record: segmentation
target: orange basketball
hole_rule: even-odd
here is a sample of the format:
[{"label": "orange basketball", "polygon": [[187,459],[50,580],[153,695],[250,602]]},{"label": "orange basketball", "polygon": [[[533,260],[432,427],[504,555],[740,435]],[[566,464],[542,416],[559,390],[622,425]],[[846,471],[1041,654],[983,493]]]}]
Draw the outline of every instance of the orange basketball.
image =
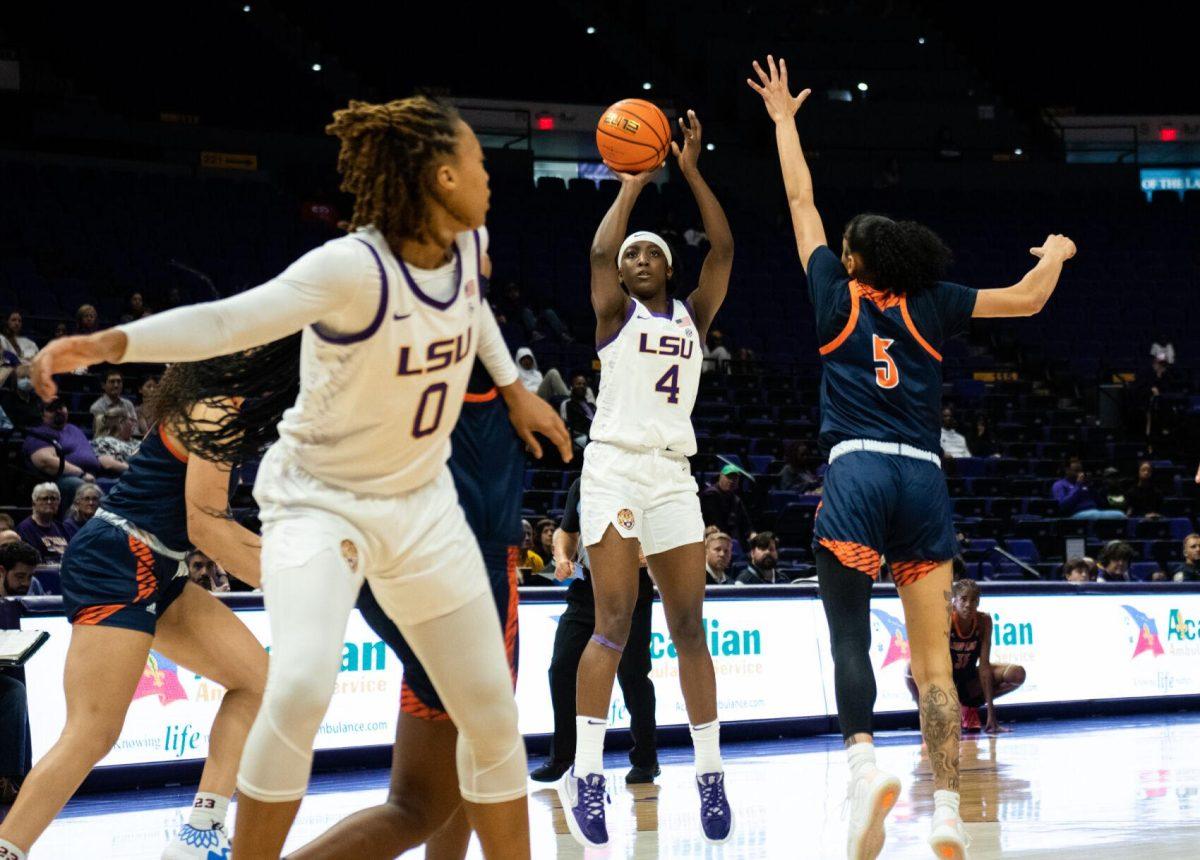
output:
[{"label": "orange basketball", "polygon": [[614,171],[626,173],[639,173],[656,167],[664,161],[668,152],[671,136],[669,123],[664,113],[655,105],[642,99],[624,99],[614,104],[603,113],[598,122],[596,136],[598,149],[605,164]]}]

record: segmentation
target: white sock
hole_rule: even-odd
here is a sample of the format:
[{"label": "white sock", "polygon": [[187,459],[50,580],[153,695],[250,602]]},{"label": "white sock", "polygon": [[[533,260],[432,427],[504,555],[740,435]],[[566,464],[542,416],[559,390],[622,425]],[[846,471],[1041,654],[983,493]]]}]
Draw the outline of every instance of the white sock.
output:
[{"label": "white sock", "polygon": [[4,858],[4,860],[26,860],[27,855],[12,843],[7,840],[0,839],[0,858]]},{"label": "white sock", "polygon": [[696,773],[701,774],[723,772],[723,765],[720,750],[720,723],[718,719],[709,723],[697,726],[689,726],[689,731],[693,742]]},{"label": "white sock", "polygon": [[944,790],[938,790],[933,793],[935,806],[934,815],[934,821],[946,818],[959,818],[959,812],[960,796],[959,792]]},{"label": "white sock", "polygon": [[603,754],[605,735],[607,728],[607,720],[595,717],[577,716],[576,721],[577,740],[573,772],[578,777],[583,778],[590,774],[603,774]]},{"label": "white sock", "polygon": [[875,748],[872,743],[864,742],[859,742],[847,748],[848,760],[852,778],[857,778],[863,770],[876,765]]},{"label": "white sock", "polygon": [[198,792],[195,797],[188,824],[195,829],[208,830],[219,824],[224,825],[230,798],[208,792]]}]

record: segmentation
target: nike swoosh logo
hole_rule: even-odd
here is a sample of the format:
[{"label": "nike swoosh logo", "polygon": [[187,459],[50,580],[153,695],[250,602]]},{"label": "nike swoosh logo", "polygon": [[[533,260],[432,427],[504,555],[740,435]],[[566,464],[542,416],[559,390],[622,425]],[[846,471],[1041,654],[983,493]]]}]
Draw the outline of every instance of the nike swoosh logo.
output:
[{"label": "nike swoosh logo", "polygon": [[643,320],[647,320],[651,319],[651,317],[647,316],[637,315],[636,319]]},{"label": "nike swoosh logo", "polygon": [[397,321],[401,320],[406,319],[412,316],[411,312],[407,314],[393,314],[393,320]]}]

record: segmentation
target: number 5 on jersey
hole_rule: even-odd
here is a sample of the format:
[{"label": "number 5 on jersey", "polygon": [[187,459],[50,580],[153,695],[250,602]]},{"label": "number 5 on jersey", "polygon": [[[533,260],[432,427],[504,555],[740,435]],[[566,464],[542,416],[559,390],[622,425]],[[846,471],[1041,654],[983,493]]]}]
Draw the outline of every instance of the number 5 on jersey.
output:
[{"label": "number 5 on jersey", "polygon": [[879,387],[886,389],[895,388],[899,383],[899,375],[897,367],[894,361],[887,351],[890,346],[894,343],[893,339],[882,338],[872,334],[873,360],[876,365],[875,369],[876,383]]}]

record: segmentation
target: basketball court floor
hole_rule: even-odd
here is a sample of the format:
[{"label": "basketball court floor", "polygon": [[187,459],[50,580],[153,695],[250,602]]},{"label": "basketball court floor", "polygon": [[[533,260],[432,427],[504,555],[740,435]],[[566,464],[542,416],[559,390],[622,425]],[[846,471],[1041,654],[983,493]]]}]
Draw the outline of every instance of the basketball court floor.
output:
[{"label": "basketball court floor", "polygon": [[[1200,714],[1017,724],[1013,733],[995,737],[968,735],[962,745],[962,810],[975,860],[1004,857],[1072,859],[1195,858],[1200,847]],[[663,773],[656,785],[626,788],[622,781],[627,762],[617,754],[606,758],[613,802],[608,816],[612,845],[605,851],[588,851],[588,858],[843,858],[845,766],[838,738],[820,737],[727,745],[725,752],[729,792],[735,815],[735,837],[725,846],[709,846],[698,836],[697,805],[688,748],[662,750]],[[156,860],[181,819],[194,785],[159,790],[85,796],[72,803],[34,849],[33,860],[105,857]],[[879,764],[901,776],[904,792],[890,819],[885,858],[931,858],[924,840],[932,807],[931,774],[917,732],[888,732],[880,735]],[[387,771],[373,770],[319,775],[314,780],[287,846],[295,848],[347,814],[383,800]],[[554,789],[530,782],[533,858],[583,858],[585,853],[569,836]],[[474,842],[469,857],[481,857]]]}]

